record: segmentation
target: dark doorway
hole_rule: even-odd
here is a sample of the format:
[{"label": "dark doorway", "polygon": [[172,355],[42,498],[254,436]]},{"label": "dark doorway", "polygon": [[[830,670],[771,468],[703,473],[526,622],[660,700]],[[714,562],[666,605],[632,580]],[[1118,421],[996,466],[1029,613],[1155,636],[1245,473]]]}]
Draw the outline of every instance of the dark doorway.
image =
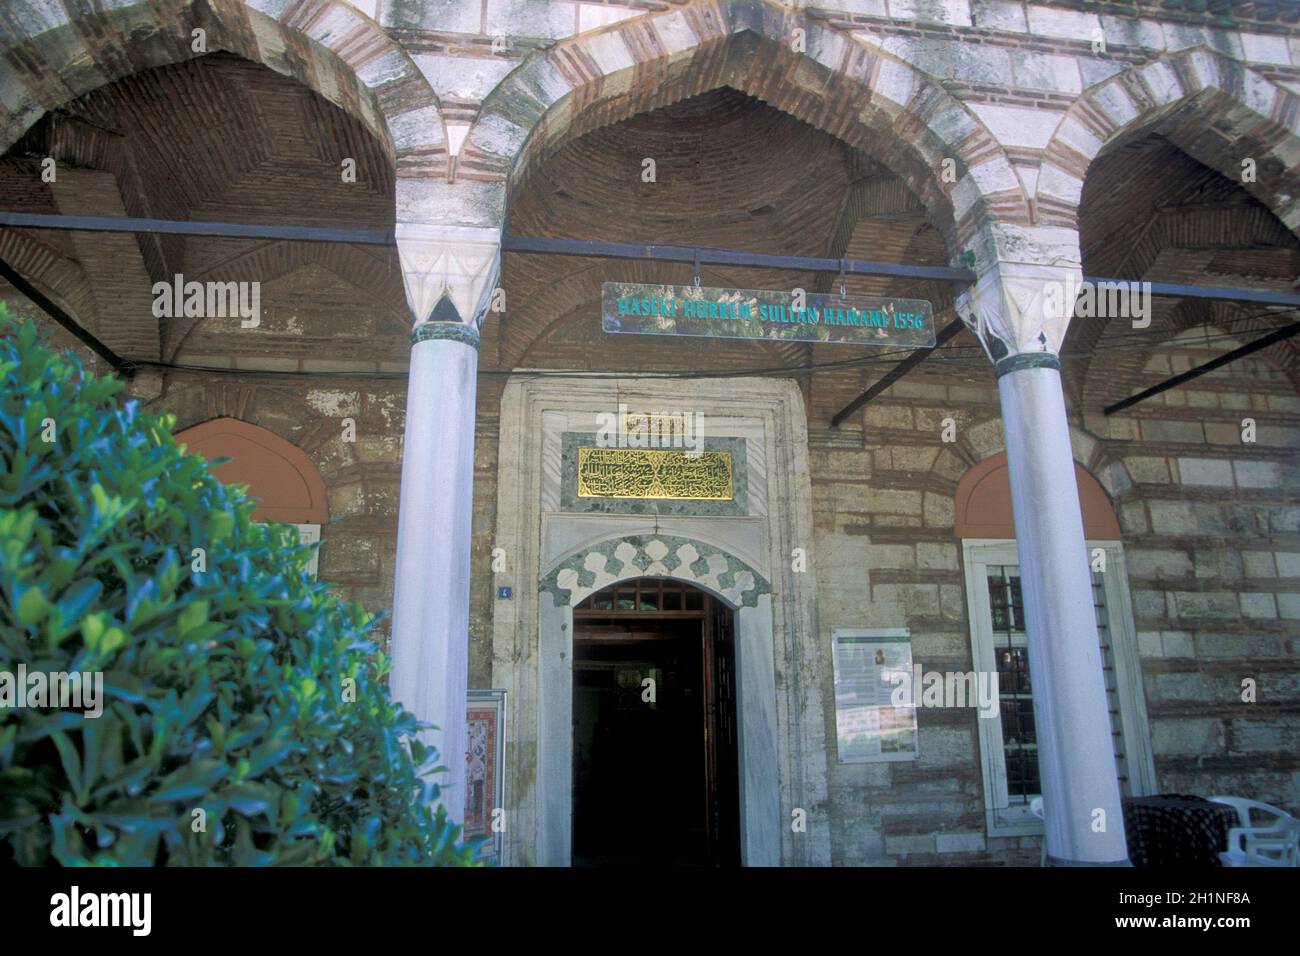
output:
[{"label": "dark doorway", "polygon": [[733,866],[739,864],[739,809],[734,630],[733,609],[700,589],[672,580],[644,578],[613,585],[589,597],[575,609],[574,660],[573,861],[575,865],[644,865]]}]

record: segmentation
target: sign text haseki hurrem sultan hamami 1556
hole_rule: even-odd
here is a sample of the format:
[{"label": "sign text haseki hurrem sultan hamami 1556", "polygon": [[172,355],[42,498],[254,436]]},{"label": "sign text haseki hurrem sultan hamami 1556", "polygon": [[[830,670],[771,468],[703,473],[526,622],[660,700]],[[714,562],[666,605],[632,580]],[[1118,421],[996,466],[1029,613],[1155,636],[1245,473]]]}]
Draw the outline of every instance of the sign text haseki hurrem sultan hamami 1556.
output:
[{"label": "sign text haseki hurrem sultan hamami 1556", "polygon": [[604,283],[602,287],[602,326],[605,332],[797,341],[911,348],[934,347],[935,329],[931,303],[924,300],[779,291],[716,289],[686,286]]}]

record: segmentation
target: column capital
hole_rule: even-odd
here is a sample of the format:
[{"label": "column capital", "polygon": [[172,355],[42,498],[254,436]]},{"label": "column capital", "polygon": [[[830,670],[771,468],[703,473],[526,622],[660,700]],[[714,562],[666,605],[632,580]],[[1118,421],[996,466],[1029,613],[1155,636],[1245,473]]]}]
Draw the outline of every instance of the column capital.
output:
[{"label": "column capital", "polygon": [[500,271],[501,231],[495,227],[461,226],[398,221],[395,230],[404,287],[415,328],[431,321],[456,323],[476,332],[489,306]]},{"label": "column capital", "polygon": [[1059,260],[1051,264],[1029,263],[1001,260],[980,272],[978,280],[957,296],[957,313],[979,340],[992,363],[1004,363],[1010,356],[1059,352],[1074,311],[1074,300],[1083,281],[1083,269],[1077,264]]},{"label": "column capital", "polygon": [[1014,356],[1041,354],[1055,356],[1061,348],[1082,282],[1082,271],[1079,263],[1058,259],[1049,263],[1024,262],[1001,260],[982,270],[976,282],[958,295],[956,305],[958,314],[979,339],[991,361],[1000,366]]}]

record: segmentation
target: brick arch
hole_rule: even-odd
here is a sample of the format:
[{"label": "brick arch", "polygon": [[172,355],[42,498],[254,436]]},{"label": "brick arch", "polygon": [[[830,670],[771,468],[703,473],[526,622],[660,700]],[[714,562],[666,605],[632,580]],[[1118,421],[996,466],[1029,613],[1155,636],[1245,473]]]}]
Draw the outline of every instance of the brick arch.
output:
[{"label": "brick arch", "polygon": [[[1099,330],[1087,353],[1079,356],[1073,364],[1078,368],[1072,386],[1075,397],[1090,408],[1103,406],[1128,397],[1141,389],[1148,361],[1162,350],[1175,346],[1174,339],[1189,329],[1204,325],[1213,335],[1234,337],[1235,343],[1224,343],[1221,348],[1224,353],[1279,328],[1276,317],[1251,304],[1183,299],[1162,313],[1157,303],[1150,332],[1160,337],[1148,348],[1108,348],[1105,326]],[[1268,362],[1300,387],[1300,352],[1293,340],[1284,340],[1256,353],[1255,358]]]},{"label": "brick arch", "polygon": [[[1015,539],[1016,535],[1013,520],[1010,480],[1006,452],[999,452],[981,461],[969,469],[959,481],[954,499],[954,525],[956,537],[963,538]],[[1115,540],[1121,538],[1121,530],[1108,494],[1097,479],[1076,461],[1075,474],[1083,519],[1085,539]]]},{"label": "brick arch", "polygon": [[1300,232],[1300,173],[1291,157],[1300,154],[1300,97],[1238,62],[1207,48],[1194,48],[1135,67],[1087,90],[1064,115],[1047,147],[1038,182],[1036,204],[1043,221],[1076,226],[1083,184],[1095,156],[1136,135],[1157,132],[1199,162],[1240,183],[1243,158],[1256,159],[1256,183],[1241,183],[1294,233]]},{"label": "brick arch", "polygon": [[120,348],[122,344],[121,330],[114,327],[101,329],[92,289],[84,270],[78,263],[51,245],[28,234],[6,228],[0,230],[0,258],[73,316],[82,327],[94,331],[100,339],[113,346]]},{"label": "brick arch", "polygon": [[[1087,401],[1092,405],[1103,405],[1127,397],[1135,391],[1146,364],[1153,353],[1167,344],[1167,340],[1192,327],[1202,324],[1213,326],[1224,334],[1244,335],[1243,343],[1277,329],[1277,319],[1286,315],[1280,312],[1273,314],[1257,304],[1191,299],[1174,300],[1154,298],[1149,333],[1152,343],[1148,350],[1124,345],[1123,337],[1129,333],[1127,320],[1116,317],[1098,317],[1072,323],[1065,351],[1070,360],[1064,373],[1071,397],[1077,401]],[[1300,386],[1300,344],[1293,339],[1273,344],[1262,352]],[[1163,242],[1168,230],[1158,223],[1146,234]],[[1131,274],[1141,276],[1147,274],[1140,262]],[[1181,241],[1185,247],[1187,240],[1185,231]]]},{"label": "brick arch", "polygon": [[188,452],[210,460],[227,456],[230,461],[214,466],[211,471],[221,482],[247,485],[251,495],[259,500],[254,519],[293,523],[325,524],[329,521],[326,488],[318,468],[301,449],[266,429],[234,418],[224,417],[210,420],[177,433],[176,440],[186,445]]},{"label": "brick arch", "polygon": [[[1028,219],[1029,207],[1019,180],[998,142],[968,109],[923,73],[861,39],[833,29],[801,12],[762,0],[713,0],[640,17],[568,39],[531,55],[490,93],[462,148],[457,165],[458,178],[505,183],[517,194],[541,159],[567,141],[595,129],[724,86],[744,92],[856,147],[868,148],[886,133],[890,151],[882,159],[913,190],[942,231],[952,256],[973,239],[986,218]],[[955,160],[956,183],[944,183],[938,172],[945,158]],[[806,53],[791,49],[794,29],[805,30]]]},{"label": "brick arch", "polygon": [[261,0],[154,0],[120,3],[108,12],[73,0],[11,0],[0,11],[0,34],[4,35],[5,102],[0,105],[0,151],[7,148],[45,113],[89,91],[131,74],[199,56],[192,48],[192,29],[207,30],[207,52],[226,50],[294,78],[362,121],[381,141],[402,176],[442,176],[447,171],[446,133],[437,97],[409,55],[372,20],[341,0],[306,0],[272,3]]},{"label": "brick arch", "polygon": [[[1166,323],[1159,340],[1149,348],[1117,350],[1106,357],[1105,361],[1091,361],[1082,374],[1078,387],[1078,396],[1091,410],[1128,397],[1164,378],[1169,378],[1169,373],[1152,374],[1145,369],[1152,357],[1171,349],[1194,347],[1176,339],[1188,330],[1204,326],[1207,334],[1220,340],[1213,346],[1222,354],[1257,339],[1279,327],[1277,319],[1248,304],[1242,303],[1184,300],[1163,316]],[[1300,354],[1292,341],[1284,340],[1255,353],[1250,359],[1265,363],[1289,379],[1294,386],[1300,387]],[[1125,413],[1141,413],[1141,405]],[[1222,370],[1232,374],[1232,365]],[[1100,348],[1105,352],[1104,338]]]}]

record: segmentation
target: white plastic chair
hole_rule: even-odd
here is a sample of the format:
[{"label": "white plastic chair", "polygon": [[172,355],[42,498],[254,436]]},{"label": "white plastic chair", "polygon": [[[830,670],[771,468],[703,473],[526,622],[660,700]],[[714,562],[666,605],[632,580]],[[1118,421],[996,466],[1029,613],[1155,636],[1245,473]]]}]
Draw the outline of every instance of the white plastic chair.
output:
[{"label": "white plastic chair", "polygon": [[[1031,799],[1029,807],[1032,814],[1045,824],[1045,814],[1042,796],[1037,796]],[[1041,847],[1040,852],[1040,866],[1046,866],[1046,836],[1045,830],[1040,842]]]},{"label": "white plastic chair", "polygon": [[[1227,849],[1219,854],[1224,867],[1300,867],[1300,821],[1279,808],[1246,798],[1227,796],[1210,796],[1211,801],[1231,806],[1236,810],[1240,826],[1229,829]],[[1258,823],[1251,815],[1256,814],[1261,819]]]}]

